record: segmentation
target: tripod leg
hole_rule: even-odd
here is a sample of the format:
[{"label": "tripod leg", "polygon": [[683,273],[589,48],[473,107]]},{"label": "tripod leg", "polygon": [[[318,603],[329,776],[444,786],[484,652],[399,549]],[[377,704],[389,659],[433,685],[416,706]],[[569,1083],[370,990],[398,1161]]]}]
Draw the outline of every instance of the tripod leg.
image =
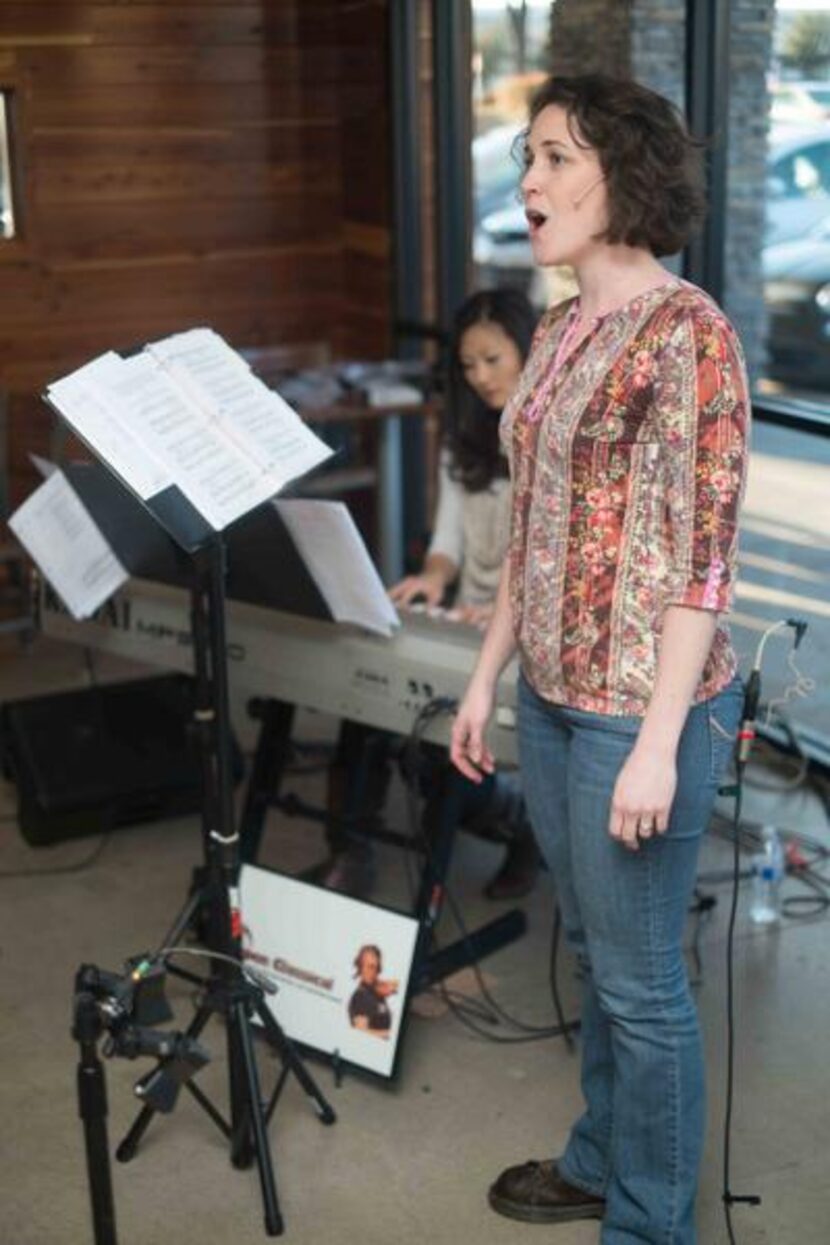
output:
[{"label": "tripod leg", "polygon": [[97,1009],[92,995],[79,994],[76,998],[76,1020],[73,1034],[79,1042],[81,1056],[77,1071],[77,1082],[79,1113],[83,1123],[95,1245],[117,1245],[114,1204],[110,1168],[106,1119],[107,1113],[107,1100],[104,1073],[95,1045],[98,1030]]},{"label": "tripod leg", "polygon": [[412,969],[412,977],[415,987],[427,970],[433,940],[433,932],[441,913],[447,874],[454,844],[456,827],[460,819],[463,800],[462,785],[465,780],[447,762],[445,756],[437,758],[431,778],[431,790],[423,812],[423,833],[426,851],[420,887],[414,913],[420,925]]},{"label": "tripod leg", "polygon": [[[119,1162],[126,1163],[134,1157],[140,1141],[147,1129],[156,1111],[151,1105],[144,1104],[130,1129],[116,1149],[116,1157]],[[197,1038],[204,1028],[210,1017],[212,1009],[207,1006],[202,1006],[196,1013],[190,1025],[186,1031],[186,1038]]]},{"label": "tripod leg", "polygon": [[139,1113],[130,1129],[116,1149],[116,1157],[119,1162],[126,1163],[134,1157],[139,1143],[151,1121],[155,1113],[152,1107],[145,1105]]},{"label": "tripod leg", "polygon": [[336,1121],[336,1113],[305,1066],[294,1045],[277,1022],[264,1001],[260,999],[255,1005],[257,1013],[263,1024],[269,1043],[277,1052],[288,1070],[294,1074],[313,1106],[323,1124],[330,1125]]},{"label": "tripod leg", "polygon": [[255,1139],[252,1134],[252,1125],[248,1086],[248,1076],[243,1036],[235,1006],[231,1006],[227,1016],[227,1051],[229,1082],[229,1096],[231,1119],[231,1162],[237,1169],[245,1169],[251,1166],[255,1155]]},{"label": "tripod leg", "polygon": [[250,1029],[250,1023],[245,1004],[241,999],[232,1005],[229,1021],[236,1029],[243,1060],[247,1094],[247,1112],[249,1117],[258,1169],[263,1200],[266,1234],[273,1236],[282,1235],[284,1225],[279,1207],[259,1083],[256,1061]]}]

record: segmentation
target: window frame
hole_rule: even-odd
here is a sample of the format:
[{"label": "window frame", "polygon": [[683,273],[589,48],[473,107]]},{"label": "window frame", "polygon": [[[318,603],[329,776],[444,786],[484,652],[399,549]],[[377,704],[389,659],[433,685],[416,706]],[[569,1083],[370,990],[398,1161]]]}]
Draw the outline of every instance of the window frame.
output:
[{"label": "window frame", "polygon": [[3,193],[3,210],[10,210],[12,230],[11,234],[0,233],[0,243],[6,243],[14,240],[18,235],[14,169],[12,159],[12,139],[13,93],[0,85],[0,161],[0,188]]},{"label": "window frame", "polygon": [[31,244],[27,203],[29,199],[28,171],[24,158],[25,134],[25,112],[22,102],[22,83],[12,70],[4,70],[0,75],[0,91],[6,99],[6,116],[8,159],[15,232],[11,238],[0,237],[0,264],[16,262],[31,256]]}]

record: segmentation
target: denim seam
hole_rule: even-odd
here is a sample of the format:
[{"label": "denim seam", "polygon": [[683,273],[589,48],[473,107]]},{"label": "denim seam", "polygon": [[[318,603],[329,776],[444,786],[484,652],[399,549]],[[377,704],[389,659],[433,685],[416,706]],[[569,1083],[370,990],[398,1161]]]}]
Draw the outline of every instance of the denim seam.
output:
[{"label": "denim seam", "polygon": [[673,1053],[673,1060],[670,1073],[671,1101],[670,1105],[671,1113],[669,1129],[670,1133],[671,1166],[672,1172],[671,1195],[669,1201],[669,1215],[667,1227],[666,1244],[670,1245],[675,1238],[678,1216],[679,1162],[679,1124],[680,1102],[679,1077],[679,1057],[678,1040],[673,1035],[671,1042]]},{"label": "denim seam", "polygon": [[[672,1053],[669,1070],[669,1101],[668,1142],[670,1175],[669,1198],[669,1214],[666,1226],[666,1245],[671,1245],[676,1230],[679,1180],[679,1117],[680,1103],[679,1080],[679,1052],[677,1038],[669,1036]],[[666,965],[656,961],[665,959],[665,934],[662,907],[655,901],[656,895],[662,894],[664,888],[656,883],[655,872],[663,869],[663,852],[648,853],[648,886],[649,910],[652,915],[651,927],[652,941],[650,955],[652,979],[653,984],[657,985],[657,975]],[[661,1005],[660,1012],[663,1023],[667,1018],[666,1007]],[[659,954],[657,948],[663,948],[663,952]]]}]

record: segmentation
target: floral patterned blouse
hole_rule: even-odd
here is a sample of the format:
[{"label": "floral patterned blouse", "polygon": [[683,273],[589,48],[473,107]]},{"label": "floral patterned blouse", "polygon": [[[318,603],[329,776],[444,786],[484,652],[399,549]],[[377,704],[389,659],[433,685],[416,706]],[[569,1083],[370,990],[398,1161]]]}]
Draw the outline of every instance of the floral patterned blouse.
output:
[{"label": "floral patterned blouse", "polygon": [[[612,715],[644,715],[654,685],[664,611],[672,604],[722,612],[729,610],[736,567],[738,509],[743,495],[750,407],[743,357],[736,334],[716,304],[699,288],[673,277],[598,320],[557,369],[556,354],[569,320],[570,302],[553,307],[541,320],[521,381],[502,418],[501,436],[512,467],[513,496],[509,561],[513,622],[523,672],[540,697],[575,708]],[[711,697],[731,681],[736,664],[726,624],[721,617],[695,696],[697,702]]]}]

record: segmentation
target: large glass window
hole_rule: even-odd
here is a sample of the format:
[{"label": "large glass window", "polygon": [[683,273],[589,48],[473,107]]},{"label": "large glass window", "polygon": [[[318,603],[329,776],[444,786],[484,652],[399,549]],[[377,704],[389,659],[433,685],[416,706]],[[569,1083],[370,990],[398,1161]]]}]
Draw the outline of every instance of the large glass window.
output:
[{"label": "large glass window", "polygon": [[12,186],[9,150],[7,96],[5,92],[0,91],[0,238],[12,238],[15,233],[12,193]]},{"label": "large glass window", "polygon": [[[729,169],[725,211],[725,304],[744,338],[757,398],[734,627],[745,671],[764,629],[781,618],[803,617],[809,629],[792,667],[790,633],[775,636],[766,650],[763,695],[772,706],[772,719],[787,719],[796,731],[830,742],[830,425],[813,433],[796,427],[805,400],[820,415],[830,416],[830,0],[776,0],[751,15],[745,6],[733,6],[731,19]],[[764,406],[778,408],[776,426],[764,421]],[[754,40],[752,57],[746,54],[747,40]],[[766,20],[762,41],[760,17]]]},{"label": "large glass window", "polygon": [[765,357],[761,371],[766,391],[796,390],[803,395],[830,395],[830,0],[777,0],[772,34],[768,88],[769,124],[765,192],[766,221],[762,256],[764,301],[767,313]]},{"label": "large glass window", "polygon": [[511,285],[527,292],[541,305],[548,300],[544,280],[532,262],[525,216],[518,198],[519,167],[513,156],[513,142],[526,123],[528,100],[534,88],[547,75],[551,0],[525,0],[524,4],[499,0],[472,0],[473,228],[473,253],[476,287]]}]

